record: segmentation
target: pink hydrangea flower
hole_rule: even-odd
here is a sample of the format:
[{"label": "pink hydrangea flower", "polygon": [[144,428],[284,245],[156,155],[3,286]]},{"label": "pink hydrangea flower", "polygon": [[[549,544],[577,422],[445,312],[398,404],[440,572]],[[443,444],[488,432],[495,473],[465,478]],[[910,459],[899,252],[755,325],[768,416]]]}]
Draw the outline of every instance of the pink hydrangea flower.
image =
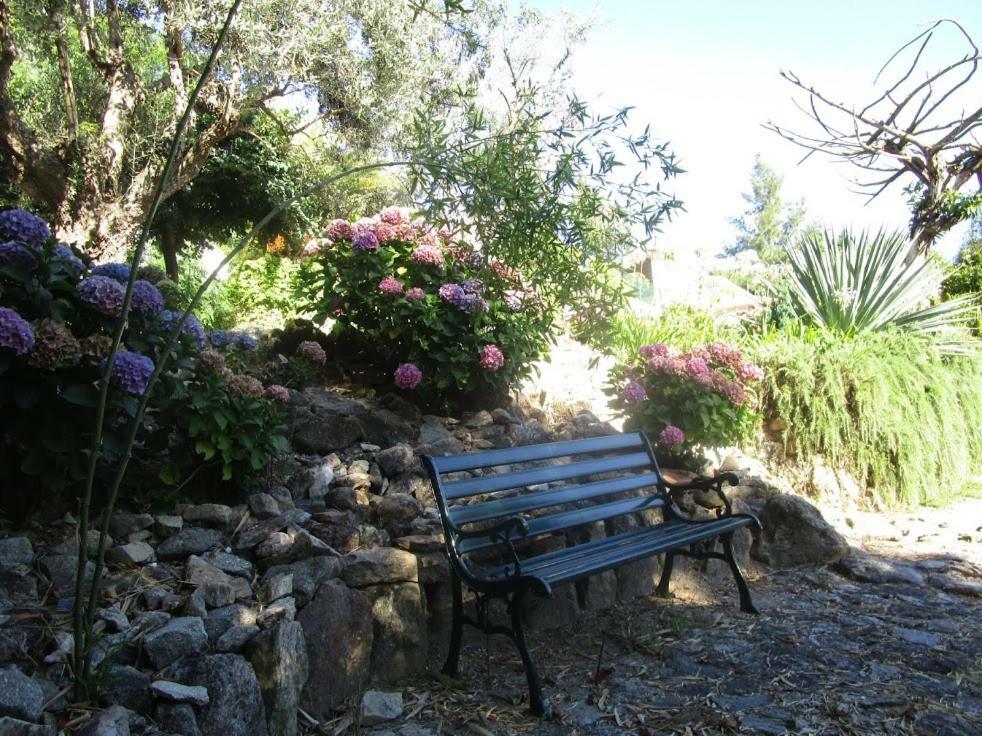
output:
[{"label": "pink hydrangea flower", "polygon": [[498,346],[494,345],[486,345],[481,349],[479,362],[482,367],[493,372],[498,370],[504,366],[505,362],[505,356]]},{"label": "pink hydrangea flower", "polygon": [[232,393],[253,398],[261,398],[263,394],[263,387],[261,382],[256,378],[243,374],[234,374],[227,379],[226,388]]},{"label": "pink hydrangea flower", "polygon": [[690,377],[694,377],[711,373],[707,362],[701,358],[695,357],[690,357],[685,363],[686,372]]},{"label": "pink hydrangea flower", "polygon": [[672,425],[667,425],[661,432],[658,437],[658,445],[666,449],[673,449],[681,445],[685,442],[685,433],[679,428]]},{"label": "pink hydrangea flower", "polygon": [[426,294],[422,288],[415,287],[409,289],[405,291],[405,297],[408,301],[413,302],[419,301],[425,298]]},{"label": "pink hydrangea flower", "polygon": [[386,294],[392,295],[403,294],[403,283],[392,277],[385,277],[379,282],[378,287],[379,291]]},{"label": "pink hydrangea flower", "polygon": [[450,240],[453,236],[453,232],[449,227],[443,226],[438,229],[437,234],[441,239],[446,240]]},{"label": "pink hydrangea flower", "polygon": [[748,395],[744,388],[735,382],[729,381],[721,388],[722,395],[731,403],[737,407],[746,403],[748,399]]},{"label": "pink hydrangea flower", "polygon": [[390,206],[382,210],[378,218],[383,222],[393,226],[408,224],[409,220],[409,212],[408,208],[402,208],[394,206]]},{"label": "pink hydrangea flower", "polygon": [[352,246],[354,250],[363,251],[373,251],[379,249],[379,240],[372,230],[362,230],[354,235],[352,242]]},{"label": "pink hydrangea flower", "polygon": [[629,380],[624,387],[622,393],[624,400],[632,404],[640,403],[648,398],[647,393],[643,385],[633,380]]},{"label": "pink hydrangea flower", "polygon": [[736,372],[738,379],[745,381],[759,381],[763,379],[764,375],[762,369],[755,364],[751,363],[741,363]]},{"label": "pink hydrangea flower", "polygon": [[720,341],[716,341],[706,348],[712,360],[735,369],[741,364],[742,360],[739,351],[731,347]]},{"label": "pink hydrangea flower", "polygon": [[391,225],[384,222],[379,222],[374,228],[374,232],[379,242],[384,243],[388,242],[396,238],[396,229]]},{"label": "pink hydrangea flower", "polygon": [[669,353],[668,346],[662,343],[655,343],[643,346],[639,349],[639,353],[642,358],[649,359],[657,356],[660,357],[668,357]]},{"label": "pink hydrangea flower", "polygon": [[421,381],[423,377],[422,371],[412,363],[407,362],[398,366],[394,373],[394,379],[395,383],[399,388],[406,389],[414,389]]},{"label": "pink hydrangea flower", "polygon": [[342,219],[335,219],[327,226],[326,233],[329,239],[334,242],[339,242],[345,240],[351,240],[355,234],[355,230],[351,223]]},{"label": "pink hydrangea flower", "polygon": [[323,365],[326,361],[326,354],[322,347],[315,341],[302,341],[297,348],[297,355],[308,359],[316,363]]},{"label": "pink hydrangea flower", "polygon": [[267,387],[262,394],[263,398],[268,399],[275,400],[285,404],[289,403],[290,397],[289,390],[280,385],[273,384]]},{"label": "pink hydrangea flower", "polygon": [[421,244],[414,249],[411,256],[414,261],[421,264],[433,266],[441,266],[444,262],[444,258],[443,253],[439,246],[430,244]]}]

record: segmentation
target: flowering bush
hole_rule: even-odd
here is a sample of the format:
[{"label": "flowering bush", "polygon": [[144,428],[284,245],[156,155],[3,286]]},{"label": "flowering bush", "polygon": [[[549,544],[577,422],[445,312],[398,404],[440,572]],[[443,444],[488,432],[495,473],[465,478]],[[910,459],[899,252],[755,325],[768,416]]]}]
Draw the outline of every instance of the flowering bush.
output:
[{"label": "flowering bush", "polygon": [[328,226],[326,245],[304,262],[298,280],[307,305],[319,320],[335,319],[334,338],[345,346],[334,353],[368,380],[413,393],[421,403],[449,403],[471,393],[498,391],[529,372],[531,362],[543,355],[552,320],[537,297],[525,287],[518,272],[502,263],[489,262],[471,247],[451,240],[451,233],[409,218],[408,211],[389,207],[376,216],[352,223],[337,219]]},{"label": "flowering bush", "polygon": [[755,424],[755,384],[764,377],[761,369],[743,358],[739,351],[720,341],[679,354],[663,343],[641,346],[634,362],[615,368],[608,391],[612,396],[611,405],[627,416],[626,427],[644,430],[656,444],[656,451],[665,457],[686,462],[692,460],[699,449],[731,445],[748,439]]},{"label": "flowering bush", "polygon": [[[54,242],[44,221],[23,210],[0,211],[0,238],[16,238],[0,245],[0,475],[6,479],[37,477],[44,489],[58,490],[84,477],[89,436],[98,395],[97,383],[107,359],[130,272],[127,264],[109,263],[91,267],[68,246]],[[138,461],[166,463],[170,478],[188,474],[218,453],[223,460],[221,471],[229,479],[242,470],[256,467],[259,454],[275,452],[285,443],[277,412],[283,396],[276,392],[264,400],[262,384],[249,376],[226,377],[226,357],[241,371],[236,355],[256,348],[255,338],[244,333],[230,333],[210,343],[221,342],[227,353],[204,354],[205,334],[200,322],[190,314],[169,363],[152,393],[136,453]],[[150,279],[135,280],[132,303],[121,347],[113,360],[103,455],[106,464],[115,462],[139,398],[146,392],[163,346],[181,314],[165,308],[165,297]],[[220,439],[207,427],[226,429],[241,419],[245,424]],[[212,411],[205,419],[200,414],[199,405]],[[16,481],[12,487],[28,487]]]}]

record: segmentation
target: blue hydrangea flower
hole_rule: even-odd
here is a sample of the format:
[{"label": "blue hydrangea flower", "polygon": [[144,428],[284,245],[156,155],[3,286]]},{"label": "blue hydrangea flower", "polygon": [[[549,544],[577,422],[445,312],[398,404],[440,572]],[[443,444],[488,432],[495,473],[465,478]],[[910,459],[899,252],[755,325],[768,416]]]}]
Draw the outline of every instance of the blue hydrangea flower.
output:
[{"label": "blue hydrangea flower", "polygon": [[35,253],[28,246],[21,242],[12,241],[0,244],[0,266],[6,266],[32,272],[37,266],[37,259]]},{"label": "blue hydrangea flower", "polygon": [[221,348],[229,345],[233,338],[231,333],[225,330],[214,330],[208,333],[207,338],[208,342],[214,347]]},{"label": "blue hydrangea flower", "polygon": [[101,264],[94,267],[91,272],[92,275],[103,276],[124,284],[128,282],[130,275],[130,266],[124,263],[112,262]]},{"label": "blue hydrangea flower", "polygon": [[239,332],[235,334],[235,341],[237,346],[245,350],[250,351],[257,349],[258,345],[257,341],[253,336],[246,332]]},{"label": "blue hydrangea flower", "polygon": [[40,246],[51,237],[51,232],[47,223],[42,219],[31,213],[21,209],[10,209],[0,213],[0,239],[20,241],[32,246]]},{"label": "blue hydrangea flower", "polygon": [[161,311],[164,306],[164,300],[159,290],[147,280],[138,280],[134,282],[131,306],[134,311],[146,315],[152,315]]},{"label": "blue hydrangea flower", "polygon": [[139,354],[127,351],[119,351],[114,358],[111,374],[111,384],[130,394],[144,394],[155,366],[151,359]]},{"label": "blue hydrangea flower", "polygon": [[83,301],[96,307],[105,314],[112,315],[118,314],[121,309],[125,295],[125,289],[120,283],[108,277],[100,275],[91,275],[79,282],[76,291],[77,296]]},{"label": "blue hydrangea flower", "polygon": [[76,276],[80,275],[85,267],[84,263],[75,254],[69,246],[62,244],[58,244],[55,248],[53,254],[53,260],[71,269]]},{"label": "blue hydrangea flower", "polygon": [[35,342],[35,336],[29,323],[20,316],[15,310],[5,307],[0,307],[0,348],[6,348],[11,350],[17,355],[22,355],[28,352],[33,346]]},{"label": "blue hydrangea flower", "polygon": [[[200,348],[204,345],[205,339],[205,332],[203,327],[200,322],[194,314],[189,314],[182,328],[182,334],[191,335],[194,339],[197,347]],[[171,331],[181,318],[182,313],[172,310],[165,309],[158,313],[158,319],[161,326],[165,331]]]},{"label": "blue hydrangea flower", "polygon": [[484,285],[482,279],[472,278],[464,281],[460,284],[465,291],[470,293],[479,294],[483,293]]}]

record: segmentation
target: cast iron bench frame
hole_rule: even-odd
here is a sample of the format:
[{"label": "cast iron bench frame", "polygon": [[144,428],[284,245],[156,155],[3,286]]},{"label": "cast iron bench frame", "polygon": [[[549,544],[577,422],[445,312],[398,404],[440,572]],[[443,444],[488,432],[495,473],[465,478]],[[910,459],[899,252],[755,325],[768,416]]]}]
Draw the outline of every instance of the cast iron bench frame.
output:
[{"label": "cast iron bench frame", "polygon": [[[522,600],[530,593],[551,597],[553,587],[661,553],[666,554],[656,595],[668,598],[674,558],[681,555],[701,560],[718,559],[727,562],[738,587],[741,611],[757,614],[746,582],[733,553],[732,537],[737,528],[762,525],[752,514],[735,514],[722,488],[724,482],[737,485],[736,475],[727,473],[682,484],[672,484],[663,478],[650,442],[641,432],[436,457],[422,456],[432,484],[445,532],[446,551],[451,564],[453,613],[450,648],[442,673],[457,678],[464,622],[489,634],[507,635],[516,643],[526,671],[530,708],[535,715],[551,717],[551,707],[543,697],[541,683],[527,644],[522,619]],[[657,508],[663,509],[663,522],[524,558],[513,543],[553,535],[579,526]],[[671,491],[712,490],[722,499],[715,519],[692,520],[682,517],[672,499]],[[445,481],[442,475],[567,457],[571,460],[560,464]],[[480,566],[469,555],[501,546],[510,562]],[[488,604],[494,599],[505,600],[511,627],[491,624]],[[464,615],[462,582],[476,595],[477,619]],[[572,486],[529,491],[529,486],[576,479],[588,481]],[[627,471],[623,476],[590,481],[587,476]],[[490,495],[476,503],[451,505],[455,501]],[[655,489],[642,495],[622,495],[645,489]],[[723,552],[716,551],[716,539],[722,542]]]}]

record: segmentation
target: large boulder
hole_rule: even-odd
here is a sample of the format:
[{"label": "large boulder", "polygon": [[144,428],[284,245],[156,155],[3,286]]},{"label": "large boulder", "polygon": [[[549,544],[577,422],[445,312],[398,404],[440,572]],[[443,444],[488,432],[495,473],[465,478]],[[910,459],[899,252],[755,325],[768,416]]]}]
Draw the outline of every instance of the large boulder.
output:
[{"label": "large boulder", "polygon": [[370,550],[356,552],[347,556],[340,576],[345,583],[357,588],[385,583],[418,582],[418,562],[414,555],[405,551],[388,547],[380,547]]},{"label": "large boulder", "polygon": [[395,684],[412,675],[422,672],[426,667],[427,644],[426,611],[421,586],[415,583],[399,583],[401,584],[372,586],[364,591],[372,597],[373,645],[371,657],[371,679],[374,684],[386,686]]},{"label": "large boulder", "polygon": [[319,414],[314,418],[305,422],[296,429],[293,439],[294,446],[298,451],[319,455],[326,455],[333,451],[345,448],[359,441],[365,435],[365,429],[358,420],[348,416]]},{"label": "large boulder", "polygon": [[162,668],[185,656],[198,653],[205,649],[208,641],[208,636],[202,619],[195,617],[179,617],[171,620],[165,625],[153,631],[144,638],[144,648],[153,666],[158,669]]},{"label": "large boulder", "polygon": [[183,658],[169,669],[167,675],[186,684],[205,687],[209,696],[209,703],[199,709],[197,721],[202,736],[267,736],[266,714],[260,687],[253,669],[242,656],[231,654],[217,654]]},{"label": "large boulder", "polygon": [[369,678],[373,637],[373,615],[371,598],[363,592],[349,588],[339,581],[331,579],[322,583],[316,594],[298,616],[309,651],[317,653],[309,662],[309,676],[301,698],[301,707],[316,718],[323,720],[331,716],[334,709],[362,691]]},{"label": "large boulder", "polygon": [[18,719],[30,721],[36,721],[40,719],[42,714],[42,707],[45,699],[42,687],[24,674],[14,664],[0,669],[0,715],[8,715]]},{"label": "large boulder", "polygon": [[824,518],[818,509],[802,497],[784,494],[771,497],[765,504],[761,513],[762,530],[751,549],[751,557],[775,568],[832,564],[841,560],[849,554],[849,544]]},{"label": "large boulder", "polygon": [[301,693],[308,677],[308,660],[305,640],[301,624],[295,621],[284,621],[254,637],[246,650],[246,654],[256,673],[264,701],[269,732],[278,736],[294,736],[298,733],[297,714]]}]

